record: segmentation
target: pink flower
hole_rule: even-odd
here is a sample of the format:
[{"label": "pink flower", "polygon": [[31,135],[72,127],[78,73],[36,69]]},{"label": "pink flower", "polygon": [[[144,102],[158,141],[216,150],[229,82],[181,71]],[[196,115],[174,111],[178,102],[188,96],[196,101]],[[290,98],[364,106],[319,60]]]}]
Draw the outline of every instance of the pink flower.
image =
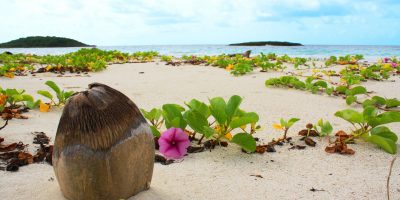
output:
[{"label": "pink flower", "polygon": [[384,63],[388,63],[390,60],[390,58],[385,57],[383,60]]},{"label": "pink flower", "polygon": [[188,135],[181,129],[179,128],[171,128],[161,134],[161,136],[158,141],[160,147],[159,148],[160,153],[164,155],[165,157],[173,159],[179,159],[183,157],[187,152],[187,148],[189,147],[190,143]]},{"label": "pink flower", "polygon": [[397,63],[393,62],[391,64],[393,68],[395,68],[399,65]]}]

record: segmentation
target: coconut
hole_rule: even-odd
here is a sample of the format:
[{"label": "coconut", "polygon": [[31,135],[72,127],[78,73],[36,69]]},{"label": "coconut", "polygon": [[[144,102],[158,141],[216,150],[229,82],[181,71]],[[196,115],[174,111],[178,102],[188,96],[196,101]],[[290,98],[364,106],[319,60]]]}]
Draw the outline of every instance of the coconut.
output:
[{"label": "coconut", "polygon": [[120,92],[108,86],[98,83],[89,84],[89,89],[75,94],[68,100],[61,116],[55,139],[53,157],[53,165],[56,177],[63,195],[69,199],[126,199],[150,187],[154,163],[154,143],[152,134],[148,124],[137,107],[130,99]]}]

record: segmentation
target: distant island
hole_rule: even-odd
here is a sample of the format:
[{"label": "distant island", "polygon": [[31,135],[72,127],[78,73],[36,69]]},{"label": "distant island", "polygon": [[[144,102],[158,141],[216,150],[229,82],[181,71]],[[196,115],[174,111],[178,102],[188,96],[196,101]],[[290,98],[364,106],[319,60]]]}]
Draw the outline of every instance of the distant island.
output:
[{"label": "distant island", "polygon": [[268,45],[273,46],[303,46],[302,44],[298,43],[285,42],[275,41],[259,41],[257,42],[249,42],[239,43],[229,44],[229,46],[264,46]]},{"label": "distant island", "polygon": [[41,36],[30,36],[32,37],[21,38],[4,43],[0,43],[0,48],[25,48],[56,47],[94,47],[94,45],[88,45],[78,41],[72,39],[60,37],[48,36],[45,37]]}]

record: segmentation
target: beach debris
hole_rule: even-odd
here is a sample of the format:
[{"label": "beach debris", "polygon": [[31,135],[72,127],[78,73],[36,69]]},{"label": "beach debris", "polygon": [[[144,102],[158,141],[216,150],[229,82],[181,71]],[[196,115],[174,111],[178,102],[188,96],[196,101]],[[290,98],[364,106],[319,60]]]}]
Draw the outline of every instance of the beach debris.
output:
[{"label": "beach debris", "polygon": [[39,149],[37,149],[36,154],[33,156],[34,162],[40,162],[45,161],[49,164],[52,165],[52,159],[53,149],[53,145],[48,145],[50,141],[50,138],[43,132],[35,132],[33,133],[35,136],[33,142],[35,144],[40,144]]},{"label": "beach debris", "polygon": [[157,163],[161,163],[163,165],[168,165],[174,163],[174,160],[172,159],[168,159],[161,155],[157,154],[155,154],[155,162]]},{"label": "beach debris", "polygon": [[253,174],[249,175],[251,176],[259,178],[264,178],[262,175],[258,174]]},{"label": "beach debris", "polygon": [[33,162],[33,157],[30,153],[24,152],[18,151],[20,152],[11,152],[7,153],[9,158],[7,161],[7,163],[6,170],[9,171],[14,171],[12,172],[18,171],[19,167],[34,163]]},{"label": "beach debris", "polygon": [[206,149],[205,148],[204,146],[196,146],[198,147],[189,146],[187,149],[187,153],[197,153],[202,152]]},{"label": "beach debris", "polygon": [[166,63],[166,65],[177,66],[183,65],[182,64],[182,62],[178,61],[170,61]]},{"label": "beach debris", "polygon": [[40,144],[40,146],[36,153],[33,157],[34,162],[40,162],[45,161],[49,164],[52,165],[52,161],[53,147],[54,149],[53,145],[48,145]]},{"label": "beach debris", "polygon": [[50,140],[50,138],[43,132],[34,132],[31,134],[35,135],[33,142],[35,144],[49,144]]},{"label": "beach debris", "polygon": [[316,189],[313,187],[309,190],[312,192],[325,191],[324,189]]},{"label": "beach debris", "polygon": [[26,107],[22,107],[13,109],[6,107],[0,112],[3,120],[10,120],[14,118],[17,119],[27,119],[29,118],[21,113],[27,112],[27,111]]},{"label": "beach debris", "polygon": [[316,146],[316,142],[312,139],[308,137],[307,136],[304,140],[305,144],[309,145],[307,146],[315,147]]},{"label": "beach debris", "polygon": [[276,152],[275,148],[273,143],[271,141],[271,143],[264,145],[257,145],[256,147],[256,151],[254,152],[261,154],[265,153],[266,152]]},{"label": "beach debris", "polygon": [[306,146],[302,145],[293,145],[293,146],[288,149],[290,150],[294,150],[295,149],[302,150],[306,148]]},{"label": "beach debris", "polygon": [[[8,171],[18,171],[19,167],[34,163],[38,163],[44,161],[48,162],[51,166],[52,162],[51,158],[53,147],[52,145],[47,145],[49,141],[43,143],[47,143],[46,144],[40,143],[35,143],[36,139],[33,143],[40,144],[40,146],[35,155],[33,155],[25,150],[28,145],[21,142],[16,143],[12,143],[7,145],[1,143],[4,142],[4,138],[0,138],[0,152],[5,152],[0,154],[0,161],[5,162],[5,167],[0,165],[0,168],[3,168]],[[43,132],[40,132],[42,136],[45,135]]]},{"label": "beach debris", "polygon": [[355,151],[349,148],[348,148],[346,143],[352,136],[347,134],[343,131],[339,131],[335,134],[336,136],[337,137],[335,141],[335,142],[326,147],[325,150],[328,153],[336,153],[343,154],[352,155],[356,152]]},{"label": "beach debris", "polygon": [[210,151],[215,148],[216,144],[214,140],[208,140],[203,143],[203,144],[205,148],[205,149],[209,149]]},{"label": "beach debris", "polygon": [[300,131],[299,130],[298,135],[305,136],[318,137],[319,135],[319,134],[316,130],[304,129]]},{"label": "beach debris", "polygon": [[[93,83],[88,86],[89,90],[76,93],[69,99],[65,106],[60,120],[55,139],[52,160],[54,171],[61,190],[64,196],[69,199],[85,199],[89,200],[100,199],[126,199],[144,190],[149,189],[153,173],[155,155],[153,135],[148,124],[133,101],[120,92],[106,85],[99,83]],[[89,177],[96,177],[96,179],[89,179]]]}]

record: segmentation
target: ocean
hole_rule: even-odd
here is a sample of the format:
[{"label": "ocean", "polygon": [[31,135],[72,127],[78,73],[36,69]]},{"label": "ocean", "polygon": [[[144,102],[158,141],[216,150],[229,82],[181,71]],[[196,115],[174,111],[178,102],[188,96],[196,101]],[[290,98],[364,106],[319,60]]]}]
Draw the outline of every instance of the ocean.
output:
[{"label": "ocean", "polygon": [[[331,55],[340,56],[348,54],[363,54],[366,60],[375,60],[379,58],[385,57],[400,56],[400,46],[389,46],[367,45],[310,45],[290,47],[276,46],[239,46],[217,45],[143,45],[139,46],[98,46],[97,48],[105,50],[118,50],[124,52],[131,53],[139,51],[156,51],[163,55],[171,55],[179,57],[183,55],[211,55],[241,53],[247,50],[252,50],[252,55],[262,53],[275,53],[279,55],[283,55],[286,54],[290,56],[304,57],[323,58],[331,56]],[[16,48],[0,49],[0,52],[7,51],[14,53],[27,53],[40,55],[44,55],[48,54],[55,55],[63,54],[79,50],[81,48]]]}]

